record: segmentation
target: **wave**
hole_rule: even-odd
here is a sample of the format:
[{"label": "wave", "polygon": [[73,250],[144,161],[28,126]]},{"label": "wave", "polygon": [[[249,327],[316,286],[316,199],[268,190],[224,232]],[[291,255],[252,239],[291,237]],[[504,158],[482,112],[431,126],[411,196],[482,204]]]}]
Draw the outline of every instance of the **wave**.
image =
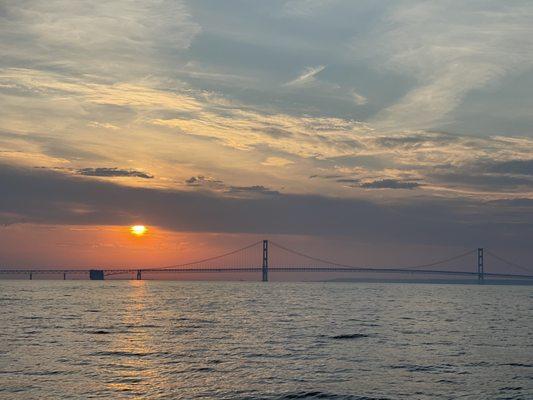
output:
[{"label": "wave", "polygon": [[302,391],[298,392],[287,393],[282,395],[274,398],[280,400],[303,399],[323,399],[346,400],[387,400],[386,398],[380,397],[372,397],[366,396],[350,395],[329,393],[318,391]]},{"label": "wave", "polygon": [[341,334],[333,336],[331,336],[331,339],[357,339],[370,337],[370,335],[366,334],[356,333],[352,333],[354,334]]}]

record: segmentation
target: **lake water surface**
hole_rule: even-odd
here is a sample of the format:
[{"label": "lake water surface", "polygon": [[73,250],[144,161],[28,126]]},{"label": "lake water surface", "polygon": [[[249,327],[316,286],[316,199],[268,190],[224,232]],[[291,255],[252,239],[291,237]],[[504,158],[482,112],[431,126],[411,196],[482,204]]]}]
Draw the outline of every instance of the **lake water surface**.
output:
[{"label": "lake water surface", "polygon": [[178,282],[148,281],[5,281],[0,281],[0,398],[30,399],[65,398],[291,399],[533,399],[533,287],[521,286],[330,283]]}]

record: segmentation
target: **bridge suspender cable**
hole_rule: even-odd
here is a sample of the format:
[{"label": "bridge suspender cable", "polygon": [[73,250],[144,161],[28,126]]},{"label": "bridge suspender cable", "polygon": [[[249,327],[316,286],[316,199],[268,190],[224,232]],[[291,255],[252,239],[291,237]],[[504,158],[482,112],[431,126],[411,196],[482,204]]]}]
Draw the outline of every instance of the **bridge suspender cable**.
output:
[{"label": "bridge suspender cable", "polygon": [[400,267],[403,269],[408,269],[425,268],[434,266],[456,260],[466,256],[474,253],[477,252],[477,249],[472,249],[458,255],[438,261],[433,262],[431,263],[405,267]]},{"label": "bridge suspender cable", "polygon": [[[343,264],[332,261],[310,256],[298,251],[290,249],[279,244],[271,241],[270,243],[274,246],[282,249],[288,252],[308,259],[326,264],[347,268],[358,269],[364,268],[350,265]],[[441,264],[459,259],[468,255],[472,254],[478,250],[476,249],[472,249],[465,252],[455,256],[441,260],[430,263],[413,266],[405,267],[401,267],[401,269],[408,269],[425,268]]]},{"label": "bridge suspender cable", "polygon": [[516,268],[526,272],[533,272],[533,268],[528,268],[507,260],[487,250],[484,251],[489,255],[502,262],[508,265]]},{"label": "bridge suspender cable", "polygon": [[335,262],[307,255],[303,253],[288,248],[276,243],[277,242],[270,241],[271,244],[275,247],[277,247],[288,252],[308,259],[319,262],[327,264],[345,268],[349,268],[356,269],[361,267],[350,266],[352,265],[341,264],[336,262]]},{"label": "bridge suspender cable", "polygon": [[[228,256],[235,254],[253,247],[263,242],[262,241],[258,241],[249,245],[223,254],[207,258],[195,261],[179,264],[157,268],[158,270],[163,269],[171,269],[183,267],[202,263],[212,261]],[[151,269],[142,269],[148,271]]]}]

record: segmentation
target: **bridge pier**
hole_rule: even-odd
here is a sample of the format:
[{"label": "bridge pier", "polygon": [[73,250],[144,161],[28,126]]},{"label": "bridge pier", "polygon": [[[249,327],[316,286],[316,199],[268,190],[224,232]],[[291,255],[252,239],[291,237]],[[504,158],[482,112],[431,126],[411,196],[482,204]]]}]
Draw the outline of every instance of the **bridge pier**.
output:
[{"label": "bridge pier", "polygon": [[32,280],[33,273],[31,271],[29,274],[29,280]]},{"label": "bridge pier", "polygon": [[263,240],[263,249],[262,276],[262,281],[264,282],[268,282],[268,240]]},{"label": "bridge pier", "polygon": [[66,280],[66,273],[63,273],[63,280]]},{"label": "bridge pier", "polygon": [[89,273],[90,280],[104,280],[104,271],[102,270],[90,270]]},{"label": "bridge pier", "polygon": [[478,284],[483,284],[484,282],[484,259],[483,248],[478,248],[478,262],[477,266],[478,280]]},{"label": "bridge pier", "polygon": [[136,280],[140,280],[142,279],[141,270],[138,270],[136,276]]}]

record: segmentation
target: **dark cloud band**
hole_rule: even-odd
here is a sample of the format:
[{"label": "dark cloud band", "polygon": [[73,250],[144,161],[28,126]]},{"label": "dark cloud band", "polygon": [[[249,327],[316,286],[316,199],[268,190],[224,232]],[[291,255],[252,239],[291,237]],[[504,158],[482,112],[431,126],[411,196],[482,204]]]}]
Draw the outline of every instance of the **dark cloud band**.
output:
[{"label": "dark cloud band", "polygon": [[410,200],[408,204],[399,203],[383,205],[359,199],[345,199],[312,195],[278,194],[274,196],[233,197],[223,193],[167,190],[128,187],[108,182],[89,180],[58,172],[39,169],[22,169],[0,165],[0,223],[23,223],[125,225],[138,221],[176,231],[277,234],[335,235],[351,237],[356,240],[377,243],[407,243],[451,245],[470,247],[482,244],[514,248],[528,248],[533,232],[533,208],[522,202],[515,208],[512,203],[504,204],[474,202],[470,200],[422,199]]}]

